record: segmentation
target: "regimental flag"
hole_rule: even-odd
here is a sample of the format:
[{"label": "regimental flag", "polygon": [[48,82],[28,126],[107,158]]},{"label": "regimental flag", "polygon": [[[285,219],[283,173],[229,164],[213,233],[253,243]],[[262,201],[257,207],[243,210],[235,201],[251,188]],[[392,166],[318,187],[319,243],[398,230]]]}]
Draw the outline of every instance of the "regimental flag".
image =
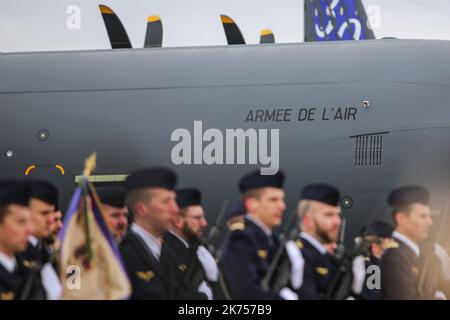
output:
[{"label": "regimental flag", "polygon": [[64,227],[59,236],[60,246],[59,250],[60,266],[60,275],[63,286],[62,299],[93,299],[97,300],[116,299],[127,299],[131,293],[131,287],[116,243],[109,231],[102,214],[102,206],[94,187],[89,181],[87,177],[95,166],[95,154],[85,162],[92,167],[84,172],[73,195],[64,220]]}]

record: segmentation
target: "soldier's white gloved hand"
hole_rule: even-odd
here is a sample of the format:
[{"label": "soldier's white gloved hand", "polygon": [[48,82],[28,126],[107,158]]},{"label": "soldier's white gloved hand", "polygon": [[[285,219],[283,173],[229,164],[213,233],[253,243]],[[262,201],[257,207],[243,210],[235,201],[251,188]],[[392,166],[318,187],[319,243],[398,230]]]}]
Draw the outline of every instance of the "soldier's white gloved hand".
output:
[{"label": "soldier's white gloved hand", "polygon": [[198,292],[204,293],[207,296],[208,300],[213,300],[213,294],[211,289],[206,282],[207,281],[202,281],[202,282],[198,288]]},{"label": "soldier's white gloved hand", "polygon": [[208,280],[213,282],[217,282],[219,277],[219,272],[216,261],[209,251],[203,246],[199,246],[197,252],[197,256],[199,260],[202,265]]},{"label": "soldier's white gloved hand", "polygon": [[293,291],[289,288],[285,287],[286,288],[282,288],[279,293],[280,297],[284,300],[298,300],[298,295]]},{"label": "soldier's white gloved hand", "polygon": [[58,276],[52,265],[50,263],[46,263],[43,267],[41,271],[42,284],[45,290],[47,296],[47,300],[59,300],[61,297],[63,289]]},{"label": "soldier's white gloved hand", "polygon": [[435,294],[435,299],[438,300],[447,300],[447,298],[445,294],[441,291],[436,291]]},{"label": "soldier's white gloved hand", "polygon": [[366,276],[366,274],[365,261],[363,256],[357,256],[357,257],[353,259],[352,266],[353,280],[352,285],[352,289],[353,293],[357,294],[361,293],[363,288]]},{"label": "soldier's white gloved hand", "polygon": [[290,277],[291,286],[296,290],[300,289],[303,282],[303,278],[305,261],[303,257],[301,252],[293,240],[289,240],[285,246],[286,251],[291,264]]}]

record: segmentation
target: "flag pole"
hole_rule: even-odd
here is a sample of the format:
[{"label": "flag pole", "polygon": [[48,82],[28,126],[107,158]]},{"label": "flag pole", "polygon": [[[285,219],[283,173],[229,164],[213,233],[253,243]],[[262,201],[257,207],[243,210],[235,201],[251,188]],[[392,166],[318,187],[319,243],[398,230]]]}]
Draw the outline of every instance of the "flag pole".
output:
[{"label": "flag pole", "polygon": [[80,182],[80,187],[82,188],[84,201],[83,205],[84,225],[86,241],[87,251],[87,257],[88,261],[91,261],[93,257],[93,253],[90,234],[89,223],[88,206],[87,197],[89,194],[87,185],[89,182],[88,178],[96,168],[96,154],[94,151],[85,161],[84,165],[83,176],[86,181],[85,185],[84,181]]}]

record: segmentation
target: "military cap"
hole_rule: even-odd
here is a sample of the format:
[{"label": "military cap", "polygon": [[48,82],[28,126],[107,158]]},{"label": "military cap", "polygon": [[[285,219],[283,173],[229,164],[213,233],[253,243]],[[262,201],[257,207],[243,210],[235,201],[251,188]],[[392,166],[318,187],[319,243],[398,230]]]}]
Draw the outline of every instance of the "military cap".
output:
[{"label": "military cap", "polygon": [[244,193],[250,190],[259,188],[270,187],[282,189],[283,187],[285,177],[283,172],[280,169],[276,174],[272,175],[261,175],[259,170],[248,173],[240,179],[239,185],[240,193]]},{"label": "military cap", "polygon": [[315,184],[311,184],[304,187],[302,191],[300,196],[301,200],[313,200],[317,201],[333,206],[338,206],[340,197],[340,193],[338,189],[330,185],[322,183],[317,183]]},{"label": "military cap", "polygon": [[401,187],[394,190],[389,194],[388,199],[389,206],[408,205],[414,203],[419,203],[425,205],[429,205],[430,199],[430,194],[427,189],[419,186],[408,186],[404,187]]},{"label": "military cap", "polygon": [[26,180],[31,189],[31,198],[34,198],[55,206],[55,210],[58,206],[58,191],[56,187],[51,183],[46,181],[34,179]]},{"label": "military cap", "polygon": [[227,220],[228,220],[236,216],[243,215],[247,214],[246,213],[246,211],[244,205],[242,201],[239,201],[234,203],[229,206],[226,212],[226,216]]},{"label": "military cap", "polygon": [[139,189],[150,188],[162,188],[170,190],[174,190],[177,180],[175,173],[171,170],[166,168],[154,168],[148,168],[136,171],[130,174],[125,181],[125,187],[128,192]]},{"label": "military cap", "polygon": [[180,189],[176,191],[176,201],[180,209],[187,208],[185,207],[196,205],[201,205],[201,193],[198,189],[194,188],[187,188],[183,189]]},{"label": "military cap", "polygon": [[391,238],[394,230],[394,227],[390,224],[385,222],[379,221],[375,221],[364,229],[362,233],[363,236],[372,236],[380,238]]},{"label": "military cap", "polygon": [[124,188],[120,187],[116,187],[112,186],[114,187],[101,187],[97,188],[97,193],[102,203],[113,207],[120,208],[124,208],[126,205],[125,200],[126,202],[126,191]]},{"label": "military cap", "polygon": [[31,190],[30,186],[22,181],[16,180],[0,180],[0,205],[6,206],[10,204],[15,204],[24,206],[28,206],[31,194]]}]

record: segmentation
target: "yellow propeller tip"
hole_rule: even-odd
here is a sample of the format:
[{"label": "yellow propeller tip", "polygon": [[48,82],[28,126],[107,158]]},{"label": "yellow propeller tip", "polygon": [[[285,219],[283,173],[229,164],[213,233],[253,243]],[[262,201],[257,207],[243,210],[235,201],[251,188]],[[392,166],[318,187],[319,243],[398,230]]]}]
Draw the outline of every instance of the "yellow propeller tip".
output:
[{"label": "yellow propeller tip", "polygon": [[160,20],[160,17],[156,15],[152,15],[154,16],[149,16],[147,21],[150,22],[156,22]]},{"label": "yellow propeller tip", "polygon": [[234,23],[233,19],[232,19],[229,17],[225,15],[221,15],[221,19],[222,23]]},{"label": "yellow propeller tip", "polygon": [[108,7],[104,5],[99,5],[100,10],[102,14],[114,14],[114,12]]},{"label": "yellow propeller tip", "polygon": [[263,36],[271,35],[273,34],[272,30],[268,29],[263,29],[265,30],[261,30],[260,34]]}]

